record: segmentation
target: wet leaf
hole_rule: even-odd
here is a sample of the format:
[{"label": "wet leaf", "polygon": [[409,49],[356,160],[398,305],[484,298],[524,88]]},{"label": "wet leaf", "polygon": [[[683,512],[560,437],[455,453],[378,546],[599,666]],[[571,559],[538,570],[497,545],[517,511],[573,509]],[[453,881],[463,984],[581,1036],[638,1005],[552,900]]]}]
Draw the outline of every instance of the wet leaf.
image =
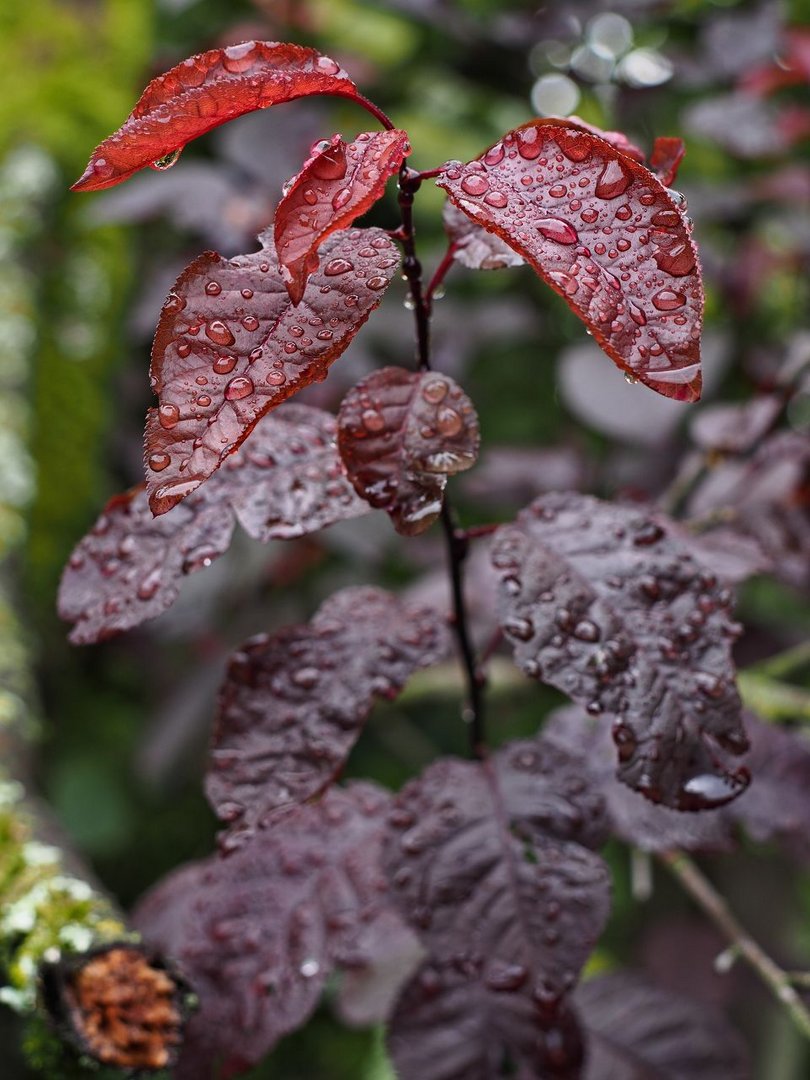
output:
[{"label": "wet leaf", "polygon": [[467,268],[475,270],[490,270],[524,265],[524,259],[495,234],[488,232],[472,220],[449,200],[445,204],[443,212],[443,221],[446,232],[453,244],[453,258]]},{"label": "wet leaf", "polygon": [[228,260],[211,251],[201,256],[184,271],[164,304],[152,351],[152,384],[160,399],[159,408],[149,410],[146,429],[146,471],[150,504],[155,514],[163,514],[206,480],[250,433],[257,421],[300,389],[324,378],[331,363],[341,355],[382,297],[400,261],[392,243],[380,229],[350,229],[328,238],[323,245],[324,263],[311,278],[300,305],[293,306],[281,276],[269,233],[261,235],[262,251]]},{"label": "wet leaf", "polygon": [[148,165],[160,169],[170,167],[188,142],[243,114],[312,94],[331,94],[359,100],[361,96],[350,78],[336,62],[313,49],[295,44],[250,41],[220,49],[216,49],[191,57],[150,82],[124,125],[96,148],[82,177],[73,186],[73,190],[97,190],[117,184]]},{"label": "wet leaf", "polygon": [[336,422],[330,414],[308,406],[291,404],[259,423],[248,441],[205,486],[163,517],[153,518],[143,485],[111,500],[89,534],[77,545],[63,573],[58,602],[60,617],[76,624],[69,637],[74,644],[96,642],[158,616],[175,601],[182,576],[204,568],[228,549],[232,533],[234,511],[245,530],[256,540],[287,539],[314,532],[330,524],[368,512],[368,504],[357,497],[344,474],[336,446]]},{"label": "wet leaf", "polygon": [[448,648],[444,619],[430,609],[404,603],[383,590],[369,587],[343,589],[325,602],[310,623],[252,639],[233,655],[221,693],[206,792],[219,817],[243,830],[254,828],[286,804],[301,802],[321,792],[341,770],[376,700],[395,698],[411,674],[442,659]]},{"label": "wet leaf", "polygon": [[671,187],[676,179],[679,167],[685,155],[685,145],[680,138],[672,137],[657,137],[654,143],[649,164],[659,180],[666,187]]},{"label": "wet leaf", "polygon": [[141,900],[133,920],[146,939],[175,959],[200,997],[200,1009],[192,1016],[176,1076],[182,1080],[195,1080],[210,1074],[213,1063],[220,1060],[228,1076],[260,1059],[282,1035],[300,1026],[317,1006],[325,981],[335,967],[355,968],[366,960],[366,944],[379,919],[395,920],[379,864],[381,828],[390,796],[370,783],[354,783],[346,789],[331,789],[320,802],[289,810],[277,827],[254,835],[249,843],[225,857],[211,857],[173,872]]},{"label": "wet leaf", "polygon": [[465,393],[449,376],[430,372],[412,372],[396,367],[386,367],[372,373],[350,390],[342,402],[338,417],[338,444],[347,472],[358,494],[375,507],[387,510],[398,532],[408,535],[420,534],[434,522],[440,512],[447,477],[471,467],[476,461],[480,438],[476,413]]},{"label": "wet leaf", "polygon": [[751,1073],[744,1041],[719,1012],[704,1001],[691,1000],[656,986],[635,973],[619,972],[590,980],[578,988],[575,999],[587,1036],[588,1059],[582,1080],[721,1080],[750,1080]]},{"label": "wet leaf", "polygon": [[[372,206],[383,194],[389,177],[398,171],[410,148],[406,132],[396,130],[380,132],[359,134],[354,142],[347,144],[339,134],[316,145],[300,173],[292,180],[276,210],[274,228],[275,244],[284,280],[293,303],[300,303],[309,276],[319,266],[318,248],[333,231],[345,228]],[[371,248],[369,258],[378,257],[378,253]]]},{"label": "wet leaf", "polygon": [[403,993],[390,1024],[389,1048],[403,1080],[539,1075],[554,1060],[552,1048],[564,1044],[566,1060],[577,1061],[581,1050],[576,1027],[564,1003],[608,916],[609,878],[604,862],[588,848],[604,839],[603,803],[587,789],[577,762],[562,750],[539,739],[509,744],[483,765],[442,758],[404,788],[393,804],[383,858],[397,904],[426,947],[430,956]]},{"label": "wet leaf", "polygon": [[596,134],[565,120],[535,120],[508,134],[479,158],[466,164],[448,162],[436,182],[472,220],[502,238],[530,264],[584,322],[600,346],[624,372],[667,397],[693,402],[701,395],[700,346],[703,296],[697,253],[680,203],[646,168]]},{"label": "wet leaf", "polygon": [[592,713],[610,716],[619,759],[618,778],[650,799],[680,810],[705,809],[729,801],[746,788],[747,772],[730,766],[725,753],[738,754],[747,749],[730,648],[738,629],[729,616],[732,598],[689,552],[687,541],[660,516],[652,518],[644,511],[570,493],[543,495],[495,535],[492,558],[501,578],[501,618],[519,667],[531,676],[556,687]]}]

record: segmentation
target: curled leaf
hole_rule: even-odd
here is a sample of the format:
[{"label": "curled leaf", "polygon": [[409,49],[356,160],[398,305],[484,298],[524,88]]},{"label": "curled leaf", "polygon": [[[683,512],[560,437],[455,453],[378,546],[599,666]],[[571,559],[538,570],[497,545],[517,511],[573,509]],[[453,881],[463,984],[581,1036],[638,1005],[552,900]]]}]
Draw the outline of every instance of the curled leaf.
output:
[{"label": "curled leaf", "polygon": [[730,647],[739,630],[728,617],[732,598],[689,552],[687,541],[661,517],[651,518],[646,512],[571,493],[542,496],[496,534],[491,558],[501,577],[501,618],[519,667],[529,675],[558,688],[593,714],[608,714],[613,720],[613,736],[619,756],[618,778],[654,801],[683,811],[716,807],[736,797],[749,782],[746,769],[732,769],[724,754],[740,754],[747,748]]},{"label": "curled leaf", "polygon": [[161,402],[147,417],[145,458],[150,506],[161,515],[201,485],[244,440],[261,417],[310,383],[323,379],[331,363],[342,354],[388,288],[400,259],[392,243],[381,229],[349,229],[328,238],[323,245],[324,263],[310,279],[301,303],[294,308],[282,279],[269,233],[262,234],[262,251],[228,260],[211,251],[199,257],[180,276],[163,307],[152,351],[152,384]]},{"label": "curled leaf", "polygon": [[696,401],[701,389],[700,352],[703,294],[697,254],[682,204],[646,168],[604,138],[579,125],[555,119],[535,120],[509,133],[477,159],[467,163],[448,162],[436,181],[468,217],[505,241],[527,261],[583,321],[601,347],[623,371],[663,395],[683,401]]},{"label": "curled leaf", "polygon": [[306,800],[322,791],[342,768],[377,698],[394,698],[414,671],[438,662],[447,652],[445,621],[431,609],[404,603],[385,591],[367,586],[342,590],[325,602],[309,624],[288,628],[250,640],[233,656],[221,692],[206,791],[219,817],[244,829],[253,829],[281,807]]},{"label": "curled leaf", "polygon": [[250,41],[192,56],[149,83],[124,125],[96,148],[83,175],[72,187],[78,191],[98,190],[117,184],[148,165],[161,169],[170,167],[188,142],[228,121],[252,111],[313,94],[331,94],[361,100],[355,85],[335,61],[309,47],[286,43]]},{"label": "curled leaf", "polygon": [[339,134],[317,145],[301,171],[289,184],[276,210],[274,225],[275,246],[284,280],[293,303],[300,303],[309,276],[318,266],[318,248],[333,231],[345,228],[368,209],[381,197],[390,176],[398,171],[410,148],[406,132],[396,130],[380,132],[359,134],[354,142],[347,144]]},{"label": "curled leaf", "polygon": [[447,477],[474,465],[479,447],[478,420],[471,402],[451,377],[433,372],[412,372],[396,367],[387,367],[374,372],[350,390],[343,401],[338,416],[338,444],[349,477],[359,495],[375,507],[387,510],[398,532],[408,535],[420,534],[434,522],[440,511]]},{"label": "curled leaf", "polygon": [[685,146],[681,138],[671,137],[659,137],[655,139],[650,159],[650,166],[661,183],[666,187],[671,187],[675,181],[680,164],[685,155]]}]

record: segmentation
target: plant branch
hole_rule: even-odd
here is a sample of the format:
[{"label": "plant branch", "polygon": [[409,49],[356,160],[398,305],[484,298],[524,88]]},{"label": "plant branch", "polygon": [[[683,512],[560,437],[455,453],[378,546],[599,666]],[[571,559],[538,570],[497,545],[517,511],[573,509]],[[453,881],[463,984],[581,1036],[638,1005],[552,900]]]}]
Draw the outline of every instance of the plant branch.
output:
[{"label": "plant branch", "polygon": [[383,126],[387,130],[394,130],[394,124],[384,112],[369,99],[355,91],[352,94],[351,99],[357,102],[377,119]]},{"label": "plant branch", "polygon": [[732,945],[770,988],[777,1000],[783,1004],[796,1027],[805,1038],[810,1040],[810,1013],[794,986],[795,974],[783,970],[748,933],[730,910],[726,902],[692,860],[681,852],[669,852],[658,856],[680,883]]},{"label": "plant branch", "polygon": [[427,308],[429,314],[432,310],[432,307],[436,292],[443,281],[447,273],[452,266],[454,261],[454,255],[458,245],[454,242],[450,242],[442,260],[433,275],[428,285],[425,295],[425,301]]},{"label": "plant branch", "polygon": [[[458,525],[446,493],[442,505],[441,520],[445,538],[453,601],[452,624],[466,678],[467,700],[463,715],[469,724],[471,754],[478,759],[485,755],[485,738],[483,706],[484,675],[477,664],[469,628],[469,619],[464,592],[463,569],[469,546],[469,537]],[[423,290],[422,268],[416,253],[413,208],[414,197],[422,182],[422,175],[404,165],[399,174],[399,203],[402,223],[395,235],[404,248],[403,271],[409,286],[411,305],[414,311],[417,345],[416,359],[420,371],[430,371],[430,296],[440,280],[438,269],[426,294]],[[449,258],[445,256],[445,267],[441,277],[449,266]]]}]

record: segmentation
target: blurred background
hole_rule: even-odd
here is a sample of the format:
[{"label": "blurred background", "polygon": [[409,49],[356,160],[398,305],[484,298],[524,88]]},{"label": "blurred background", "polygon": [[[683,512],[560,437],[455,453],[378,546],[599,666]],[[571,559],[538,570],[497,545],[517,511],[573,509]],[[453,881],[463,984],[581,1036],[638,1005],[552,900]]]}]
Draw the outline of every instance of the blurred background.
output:
[{"label": "blurred background", "polygon": [[[484,457],[453,489],[466,522],[505,520],[537,493],[557,488],[654,498],[689,475],[701,442],[691,425],[714,402],[743,402],[772,388],[810,358],[810,102],[810,12],[804,0],[752,3],[729,0],[582,0],[568,4],[481,0],[10,0],[0,10],[0,548],[6,556],[2,580],[17,614],[0,666],[43,717],[36,780],[82,854],[125,908],[170,868],[212,850],[216,827],[200,783],[216,690],[228,652],[249,635],[306,619],[335,587],[372,580],[435,596],[443,549],[437,531],[403,542],[379,513],[298,541],[259,546],[241,535],[224,558],[185,581],[179,602],[156,622],[102,646],[70,648],[54,608],[62,565],[110,495],[139,482],[150,343],[162,301],[181,268],[205,248],[230,256],[255,249],[255,234],[270,222],[283,182],[298,171],[314,139],[364,130],[368,117],[345,101],[300,101],[238,120],[190,146],[169,173],[146,173],[97,196],[68,193],[94,146],[123,122],[146,82],[190,54],[252,38],[310,43],[331,54],[412,139],[412,166],[428,170],[450,157],[466,160],[533,115],[570,115],[623,132],[648,151],[655,135],[681,135],[689,146],[677,186],[688,199],[707,278],[706,402],[693,410],[626,383],[558,298],[525,268],[478,274],[454,267],[435,315],[435,366],[457,377],[480,410]],[[653,896],[642,904],[633,894],[630,852],[615,847],[615,913],[595,965],[640,964],[666,984],[726,1005],[749,1039],[762,1079],[795,1080],[810,1074],[810,1057],[764,990],[742,969],[720,978],[711,965],[723,944],[668,881],[655,878]],[[353,755],[349,771],[397,787],[439,752],[466,752],[455,687],[424,682],[393,706],[380,707]],[[810,955],[810,889],[805,872],[767,848],[714,861],[714,878],[768,948],[794,966]],[[780,523],[770,542],[785,553],[782,577],[755,578],[742,589],[739,613],[748,628],[739,658],[750,663],[807,638],[810,530],[804,501],[799,518]],[[285,1040],[253,1076],[293,1080],[384,1080],[391,1077],[379,1031],[343,1029],[326,1003],[306,1030]],[[376,365],[411,362],[412,318],[397,280],[376,315],[308,400],[334,410],[346,389]],[[515,677],[496,683],[491,710],[492,741],[533,733],[561,696]],[[415,207],[420,256],[430,270],[444,252],[441,193],[427,183]],[[3,1077],[24,1077],[10,1014],[2,1017]],[[786,409],[784,427],[808,433],[810,398],[806,385]],[[489,582],[472,564],[472,604],[486,626]],[[366,220],[395,228],[393,191]]]}]

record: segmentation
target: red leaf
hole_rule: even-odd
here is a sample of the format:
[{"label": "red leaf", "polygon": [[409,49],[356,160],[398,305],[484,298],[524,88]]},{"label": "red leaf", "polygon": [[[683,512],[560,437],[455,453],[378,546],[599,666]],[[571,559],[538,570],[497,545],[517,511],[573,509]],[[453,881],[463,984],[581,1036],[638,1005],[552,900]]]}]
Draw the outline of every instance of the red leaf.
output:
[{"label": "red leaf", "polygon": [[182,576],[205,567],[228,548],[233,528],[233,510],[246,531],[256,540],[287,539],[318,530],[334,522],[366,513],[369,505],[357,497],[344,474],[336,445],[336,424],[332,415],[307,406],[292,404],[260,423],[247,443],[206,486],[162,517],[153,518],[143,486],[111,500],[91,532],[77,545],[62,575],[58,604],[61,617],[76,624],[69,637],[74,644],[97,642],[155,617],[175,601]]},{"label": "red leaf", "polygon": [[312,94],[332,94],[363,101],[353,82],[335,61],[311,48],[293,44],[251,41],[193,56],[150,82],[124,125],[96,148],[82,177],[74,184],[72,190],[97,190],[115,185],[150,164],[159,169],[168,167],[187,143],[220,125],[243,114]]},{"label": "red leaf", "polygon": [[618,778],[652,800],[682,811],[719,806],[741,794],[749,779],[745,769],[732,770],[723,753],[739,754],[747,748],[730,647],[736,631],[728,616],[732,598],[691,554],[686,540],[660,517],[652,519],[642,511],[571,493],[543,495],[495,535],[492,559],[501,576],[502,625],[512,642],[516,664],[526,673],[556,687],[593,713],[610,713],[619,757]]},{"label": "red leaf", "polygon": [[389,513],[398,532],[409,536],[424,532],[440,513],[447,477],[472,466],[477,458],[479,439],[478,420],[470,400],[450,377],[430,372],[412,372],[396,367],[387,367],[374,372],[351,389],[342,402],[338,417],[338,444],[350,479],[361,498]]},{"label": "red leaf", "polygon": [[477,159],[464,165],[455,161],[447,164],[436,182],[471,219],[499,236],[524,257],[584,322],[602,348],[623,371],[667,397],[694,402],[700,395],[701,383],[699,347],[703,305],[701,277],[690,226],[672,195],[647,169],[598,136],[564,120],[535,120],[512,132]]},{"label": "red leaf", "polygon": [[469,269],[487,270],[519,266],[524,265],[524,260],[496,235],[475,224],[469,217],[448,200],[445,204],[443,212],[443,223],[447,234],[453,244],[453,259]]},{"label": "red leaf", "polygon": [[685,154],[685,145],[680,138],[670,137],[657,137],[654,143],[649,163],[660,182],[666,187],[671,187],[675,181],[680,164]]},{"label": "red leaf", "polygon": [[318,266],[318,248],[333,231],[345,228],[381,197],[390,176],[398,171],[410,148],[406,133],[397,129],[373,133],[363,133],[352,143],[346,144],[340,135],[318,145],[300,173],[292,180],[276,210],[274,228],[275,244],[283,276],[290,296],[296,305],[300,302],[309,276]]},{"label": "red leaf", "polygon": [[571,126],[588,132],[610,143],[613,147],[641,164],[645,164],[645,155],[643,151],[628,139],[623,132],[602,129],[585,121],[578,116],[572,115],[567,120],[561,121]]},{"label": "red leaf", "polygon": [[432,610],[404,603],[381,589],[358,587],[343,590],[326,601],[310,623],[254,638],[233,656],[222,690],[206,792],[221,819],[239,824],[240,829],[251,829],[286,804],[305,801],[323,790],[342,768],[377,698],[394,698],[414,671],[438,662],[448,651],[445,621]]},{"label": "red leaf", "polygon": [[146,429],[147,488],[153,513],[164,513],[204,482],[244,440],[261,417],[311,382],[322,380],[332,362],[341,355],[370,314],[377,307],[400,261],[393,244],[380,229],[349,229],[330,237],[324,244],[325,263],[310,280],[301,305],[294,307],[283,283],[269,233],[261,235],[262,251],[228,260],[211,251],[199,257],[181,274],[163,308],[152,351],[152,384],[160,399],[160,407],[149,411]]}]

